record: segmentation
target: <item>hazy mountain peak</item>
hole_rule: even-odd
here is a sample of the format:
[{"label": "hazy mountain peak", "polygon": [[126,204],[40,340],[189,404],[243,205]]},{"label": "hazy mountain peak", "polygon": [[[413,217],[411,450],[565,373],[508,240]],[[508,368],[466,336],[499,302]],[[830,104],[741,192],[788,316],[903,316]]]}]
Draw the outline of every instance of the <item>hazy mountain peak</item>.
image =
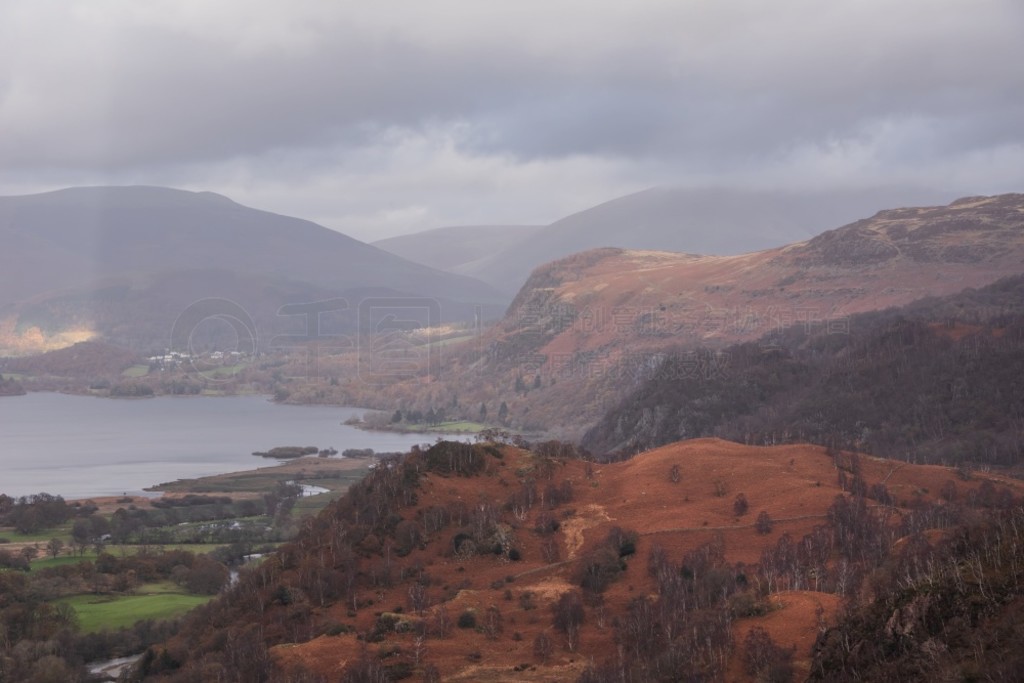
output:
[{"label": "hazy mountain peak", "polygon": [[421,232],[378,240],[373,245],[407,259],[433,267],[461,274],[475,273],[475,264],[530,238],[541,230],[541,226],[507,225],[475,225],[442,227]]},{"label": "hazy mountain peak", "polygon": [[66,188],[40,193],[15,197],[4,197],[0,199],[15,199],[25,203],[76,204],[93,205],[114,204],[120,206],[200,205],[242,206],[227,197],[213,192],[205,191],[193,191],[159,186],[136,185],[132,186],[87,186]]},{"label": "hazy mountain peak", "polygon": [[[34,195],[0,198],[0,330],[43,327],[44,338],[55,338],[71,327],[103,335],[133,317],[138,323],[141,311],[156,311],[142,327],[165,336],[176,316],[197,298],[214,297],[241,298],[271,315],[282,303],[317,300],[350,295],[352,308],[370,291],[378,295],[415,295],[441,301],[446,320],[471,318],[473,304],[492,306],[486,313],[497,314],[506,298],[483,282],[414,263],[312,222],[246,207],[218,194],[157,187],[136,186],[72,188]],[[99,283],[116,280],[123,291],[122,304],[97,295]],[[95,306],[105,309],[107,323],[97,324]],[[31,301],[35,313],[27,315],[24,307]],[[184,279],[174,274],[191,273]]]},{"label": "hazy mountain peak", "polygon": [[561,219],[498,252],[467,265],[460,272],[477,277],[508,291],[519,289],[533,269],[542,263],[591,248],[610,247],[715,255],[735,255],[797,242],[892,206],[932,205],[952,200],[948,193],[904,187],[831,190],[813,189],[797,191],[715,187],[691,188],[659,186],[607,201]]}]

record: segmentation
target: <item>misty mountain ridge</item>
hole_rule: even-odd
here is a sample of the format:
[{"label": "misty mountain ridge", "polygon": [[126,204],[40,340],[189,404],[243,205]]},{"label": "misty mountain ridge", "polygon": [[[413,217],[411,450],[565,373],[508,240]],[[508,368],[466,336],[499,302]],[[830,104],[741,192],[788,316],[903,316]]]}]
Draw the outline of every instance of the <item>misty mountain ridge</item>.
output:
[{"label": "misty mountain ridge", "polygon": [[[152,187],[107,187],[99,188],[74,188],[36,195],[0,198],[0,235],[5,241],[20,233],[45,246],[78,256],[88,255],[87,264],[71,264],[71,274],[51,273],[73,285],[81,284],[77,273],[97,279],[122,273],[155,272],[183,269],[219,269],[279,276],[329,287],[380,286],[402,291],[428,291],[446,297],[461,296],[467,288],[481,286],[470,279],[432,271],[312,222],[245,207],[217,194]],[[7,250],[3,271],[10,280],[17,276],[22,282],[20,288],[5,280],[2,291],[33,295],[67,285],[35,279],[30,269],[16,267],[14,249]],[[487,300],[495,300],[497,294],[486,286],[477,291]]]},{"label": "misty mountain ridge", "polygon": [[476,263],[514,245],[529,239],[542,230],[544,226],[510,225],[481,225],[477,226],[455,226],[438,228],[374,241],[372,245],[413,261],[439,269],[467,275],[478,270]]},{"label": "misty mountain ridge", "polygon": [[[883,187],[847,190],[746,190],[719,187],[689,188],[657,187],[620,197],[573,214],[530,232],[508,232],[500,236],[505,245],[490,237],[479,241],[490,249],[478,251],[480,258],[447,267],[428,254],[458,249],[459,241],[467,239],[468,229],[455,232],[444,229],[384,240],[376,244],[409,258],[484,280],[503,291],[517,292],[535,267],[571,254],[599,247],[666,251],[708,255],[734,255],[786,245],[896,206],[927,206],[947,203],[956,197],[952,193],[908,187]],[[425,257],[415,255],[428,244],[432,244]]]}]

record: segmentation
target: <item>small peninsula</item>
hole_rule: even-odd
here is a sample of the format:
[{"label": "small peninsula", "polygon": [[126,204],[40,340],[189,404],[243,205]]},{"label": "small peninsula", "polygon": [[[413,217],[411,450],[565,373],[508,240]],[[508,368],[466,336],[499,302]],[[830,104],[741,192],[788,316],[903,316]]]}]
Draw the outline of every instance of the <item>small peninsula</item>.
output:
[{"label": "small peninsula", "polygon": [[19,396],[27,393],[20,383],[13,378],[6,378],[2,375],[0,375],[0,397],[5,396]]}]

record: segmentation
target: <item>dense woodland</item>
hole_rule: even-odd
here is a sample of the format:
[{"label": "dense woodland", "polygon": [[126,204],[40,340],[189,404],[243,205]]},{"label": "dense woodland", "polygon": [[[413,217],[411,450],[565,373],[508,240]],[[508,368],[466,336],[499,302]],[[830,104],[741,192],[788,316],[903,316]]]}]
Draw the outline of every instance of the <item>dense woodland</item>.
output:
[{"label": "dense woodland", "polygon": [[[629,454],[682,439],[711,436],[752,444],[807,442],[834,446],[917,463],[1013,466],[1024,465],[1024,350],[1024,278],[1013,278],[948,298],[925,300],[904,308],[854,315],[841,333],[795,326],[773,336],[719,350],[681,351],[670,355],[655,374],[614,408],[584,437],[583,445],[597,453]],[[699,369],[714,366],[719,371],[703,374]]]},{"label": "dense woodland", "polygon": [[897,555],[886,562],[868,581],[873,600],[850,604],[844,619],[818,639],[811,681],[893,680],[898,681],[974,680],[1016,681],[1024,670],[1024,654],[1020,647],[1024,633],[1024,510],[1018,504],[961,527],[941,544],[930,544],[920,535],[911,536]]},{"label": "dense woodland", "polygon": [[[244,536],[246,540],[278,540],[279,532],[264,524],[242,524],[249,519],[265,515],[275,522],[275,528],[283,526],[301,491],[300,486],[281,483],[259,499],[234,500],[228,496],[189,495],[154,500],[152,509],[139,508],[134,505],[119,508],[109,517],[96,513],[97,507],[90,501],[66,502],[62,497],[44,493],[14,498],[0,493],[0,526],[8,526],[22,534],[31,534],[72,521],[71,535],[74,542],[84,548],[93,545],[102,538],[104,543],[121,544],[161,544],[174,542],[213,543],[232,543]],[[204,522],[214,522],[220,520],[237,520],[227,527],[214,524],[194,526]],[[256,529],[255,533],[247,528],[251,526]]]}]

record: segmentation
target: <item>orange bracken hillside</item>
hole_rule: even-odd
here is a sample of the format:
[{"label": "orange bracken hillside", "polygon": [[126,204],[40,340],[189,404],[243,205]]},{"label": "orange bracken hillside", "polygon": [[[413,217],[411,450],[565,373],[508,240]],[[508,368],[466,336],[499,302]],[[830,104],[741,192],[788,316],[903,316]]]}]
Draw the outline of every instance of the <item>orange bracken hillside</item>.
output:
[{"label": "orange bracken hillside", "polygon": [[[454,552],[455,527],[439,531],[403,558],[384,552],[395,583],[361,592],[357,600],[367,606],[354,611],[343,600],[324,609],[318,618],[346,626],[303,643],[272,647],[272,660],[284,673],[310,672],[335,680],[347,665],[368,659],[386,664],[404,659],[415,677],[428,664],[436,667],[443,681],[568,681],[577,679],[586,667],[615,658],[615,622],[624,620],[632,600],[657,596],[656,567],[648,567],[656,545],[675,564],[694,551],[721,552],[724,560],[748,581],[762,583],[756,566],[785,533],[795,541],[827,524],[829,510],[838,496],[851,497],[836,484],[840,471],[857,468],[866,486],[885,485],[891,504],[870,503],[892,529],[915,507],[942,501],[954,488],[962,499],[983,486],[1006,488],[1018,497],[1024,490],[1017,481],[977,476],[966,482],[949,468],[911,465],[846,454],[831,457],[822,448],[799,445],[752,447],[709,438],[668,445],[621,463],[598,465],[573,459],[552,461],[516,448],[502,447],[503,458],[490,460],[484,474],[472,477],[422,475],[415,506],[398,510],[404,520],[422,520],[426,508],[464,503],[469,509],[502,506],[501,523],[521,559],[512,562],[507,555],[467,555]],[[730,625],[734,646],[725,668],[727,680],[748,680],[739,654],[749,629],[761,626],[783,648],[795,647],[794,668],[807,674],[812,646],[821,628],[834,620],[841,597],[812,584],[795,586],[782,583],[773,587],[760,616],[736,616]],[[570,652],[565,635],[553,627],[551,606],[561,594],[579,588],[581,571],[616,527],[638,533],[634,553],[626,558],[627,569],[607,587],[599,604],[587,604],[577,647]],[[549,511],[538,501],[528,510],[506,504],[527,479],[542,475],[547,467],[552,485],[571,482],[572,499]],[[470,609],[476,617],[476,628],[451,628],[448,636],[416,636],[416,623],[435,620],[442,611],[452,623]],[[555,549],[544,548],[545,536],[533,530],[541,516],[552,513],[559,520]],[[418,617],[410,607],[411,590],[424,574],[432,604]],[[370,642],[361,639],[387,614],[407,625]],[[537,657],[534,644],[543,632],[553,645],[550,658]],[[759,534],[754,521],[763,510],[771,517],[771,532]],[[490,614],[498,614],[500,628],[480,626]],[[740,515],[734,501],[742,493],[749,508]]]},{"label": "orange bracken hillside", "polygon": [[788,324],[837,325],[851,314],[907,304],[922,297],[950,294],[1024,272],[1024,194],[960,199],[949,206],[890,210],[797,244],[739,256],[702,256],[664,252],[606,249],[575,255],[537,269],[518,296],[495,336],[555,333],[537,352],[545,355],[596,350],[628,343],[631,348],[664,346],[667,338],[699,343],[732,342],[754,339]]}]

